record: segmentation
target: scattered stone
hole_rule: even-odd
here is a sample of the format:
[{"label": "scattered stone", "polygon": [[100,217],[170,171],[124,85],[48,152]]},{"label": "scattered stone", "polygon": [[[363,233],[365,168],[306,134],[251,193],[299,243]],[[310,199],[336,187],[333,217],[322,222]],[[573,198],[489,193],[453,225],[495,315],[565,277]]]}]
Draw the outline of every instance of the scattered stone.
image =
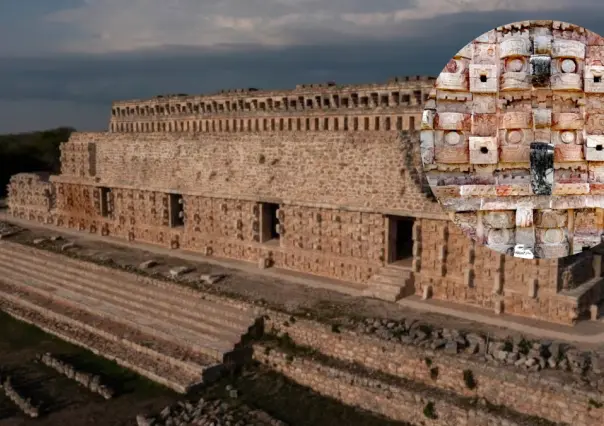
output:
[{"label": "scattered stone", "polygon": [[37,238],[33,240],[33,244],[35,245],[39,245],[44,243],[48,240],[45,238]]},{"label": "scattered stone", "polygon": [[212,285],[220,281],[225,278],[225,275],[219,274],[203,274],[199,277],[201,281],[206,283],[207,284]]},{"label": "scattered stone", "polygon": [[49,352],[36,357],[43,364],[53,369],[71,379],[76,381],[91,391],[91,392],[98,393],[106,399],[112,399],[114,392],[110,388],[105,385],[101,384],[100,376],[91,374],[86,372],[78,371],[71,365],[54,357]]},{"label": "scattered stone", "polygon": [[149,269],[157,265],[158,264],[157,261],[153,260],[148,260],[143,262],[139,265],[139,269],[143,269],[144,270]]},{"label": "scattered stone", "polygon": [[76,244],[72,242],[68,242],[70,243],[63,244],[61,248],[61,251],[66,251],[68,250],[76,247]]},{"label": "scattered stone", "polygon": [[55,241],[59,241],[63,240],[62,236],[56,235],[50,237],[50,240],[54,242]]},{"label": "scattered stone", "polygon": [[174,267],[170,269],[169,273],[172,278],[176,278],[185,274],[193,271],[193,268],[186,266],[177,266],[179,267]]},{"label": "scattered stone", "polygon": [[39,408],[33,405],[30,398],[26,398],[19,393],[14,388],[12,384],[11,377],[7,376],[2,383],[1,387],[7,397],[16,405],[20,408],[22,412],[32,418],[36,418],[39,417]]}]

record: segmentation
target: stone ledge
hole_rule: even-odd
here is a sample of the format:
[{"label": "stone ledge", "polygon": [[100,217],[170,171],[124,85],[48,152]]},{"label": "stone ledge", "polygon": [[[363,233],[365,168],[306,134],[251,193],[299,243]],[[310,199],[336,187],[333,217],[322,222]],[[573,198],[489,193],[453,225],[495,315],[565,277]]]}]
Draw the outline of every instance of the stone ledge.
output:
[{"label": "stone ledge", "polygon": [[391,419],[423,425],[427,418],[433,425],[457,425],[462,424],[479,426],[484,424],[513,426],[543,424],[549,424],[549,422],[513,412],[508,409],[493,406],[484,400],[480,401],[473,397],[461,397],[450,392],[369,370],[362,366],[340,361],[324,356],[292,349],[284,350],[276,345],[266,342],[254,344],[254,359],[266,365],[298,383],[326,396],[334,398],[345,404],[354,406],[383,415]]}]

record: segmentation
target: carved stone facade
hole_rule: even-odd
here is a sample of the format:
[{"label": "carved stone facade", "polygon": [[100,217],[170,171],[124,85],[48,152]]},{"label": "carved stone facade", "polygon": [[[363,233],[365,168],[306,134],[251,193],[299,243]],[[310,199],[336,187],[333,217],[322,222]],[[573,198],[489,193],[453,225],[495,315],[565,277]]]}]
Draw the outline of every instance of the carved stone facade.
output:
[{"label": "carved stone facade", "polygon": [[504,26],[485,33],[459,51],[443,70],[424,112],[422,124],[422,159],[432,190],[447,211],[457,212],[455,220],[476,241],[498,251],[520,257],[561,258],[600,244],[603,228],[604,198],[600,182],[604,154],[599,153],[604,145],[601,126],[604,83],[600,83],[603,66],[604,39],[582,27],[555,21],[527,21]]},{"label": "carved stone facade", "polygon": [[[113,111],[138,110],[141,116],[114,112],[112,131],[100,133],[74,133],[62,147],[62,172],[45,183],[25,175],[14,176],[9,186],[9,210],[13,216],[107,236],[195,251],[205,255],[253,262],[260,267],[276,267],[351,282],[366,288],[366,294],[393,300],[410,295],[426,296],[562,323],[572,323],[589,312],[589,306],[599,300],[599,282],[592,273],[577,273],[577,266],[591,262],[591,253],[580,255],[583,263],[573,262],[563,264],[555,260],[524,261],[502,255],[476,245],[453,224],[431,194],[421,167],[419,133],[411,125],[421,119],[423,101],[433,86],[433,79],[403,79],[382,85],[301,87],[289,92],[239,92],[210,96],[163,98],[171,114],[147,115],[147,106],[159,104],[158,99],[115,103]],[[289,120],[328,120],[328,126],[313,130],[253,130],[256,120]],[[183,123],[189,120],[215,122],[214,129],[190,124],[187,131],[174,131],[180,124],[167,125],[167,131],[140,132],[141,126],[157,129],[162,122]],[[249,117],[253,125],[226,132],[240,116]],[[278,98],[298,101],[285,112],[282,99],[276,112]],[[354,117],[371,125],[354,128]],[[181,112],[189,98],[193,112]],[[407,97],[418,100],[416,105],[406,105]],[[172,113],[172,106],[181,103],[181,111]],[[313,108],[298,109],[313,100]],[[245,104],[256,105],[254,110],[245,110]],[[30,198],[37,193],[48,194],[41,198]],[[218,107],[218,97],[228,106]]]}]

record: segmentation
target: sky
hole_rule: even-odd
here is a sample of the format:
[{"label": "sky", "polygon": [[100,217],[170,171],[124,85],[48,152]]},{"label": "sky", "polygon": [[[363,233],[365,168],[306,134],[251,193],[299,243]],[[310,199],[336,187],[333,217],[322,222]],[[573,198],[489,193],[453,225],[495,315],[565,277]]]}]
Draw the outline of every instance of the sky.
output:
[{"label": "sky", "polygon": [[107,130],[111,100],[145,98],[168,93],[198,94],[220,90],[253,87],[264,89],[293,88],[296,84],[335,81],[339,84],[381,82],[395,76],[416,75],[438,75],[450,57],[473,38],[500,25],[528,19],[554,19],[578,24],[604,36],[604,0],[195,0],[0,0],[0,133],[21,132],[68,125],[82,131]]}]

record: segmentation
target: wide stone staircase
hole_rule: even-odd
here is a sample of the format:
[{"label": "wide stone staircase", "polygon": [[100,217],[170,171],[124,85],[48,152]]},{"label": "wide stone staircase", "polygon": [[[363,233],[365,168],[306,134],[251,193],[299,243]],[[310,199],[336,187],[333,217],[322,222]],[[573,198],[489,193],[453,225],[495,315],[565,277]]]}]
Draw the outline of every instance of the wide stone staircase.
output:
[{"label": "wide stone staircase", "polygon": [[31,323],[59,337],[77,344],[184,394],[193,386],[216,379],[220,375],[225,363],[239,362],[246,352],[241,342],[257,329],[256,315],[251,309],[174,284],[147,278],[90,263],[80,261],[46,251],[7,242],[0,241],[0,308],[17,318]]},{"label": "wide stone staircase", "polygon": [[414,294],[413,279],[413,273],[410,267],[390,264],[383,267],[375,274],[371,277],[367,283],[367,287],[364,291],[363,295],[389,301],[396,301],[402,298]]}]

